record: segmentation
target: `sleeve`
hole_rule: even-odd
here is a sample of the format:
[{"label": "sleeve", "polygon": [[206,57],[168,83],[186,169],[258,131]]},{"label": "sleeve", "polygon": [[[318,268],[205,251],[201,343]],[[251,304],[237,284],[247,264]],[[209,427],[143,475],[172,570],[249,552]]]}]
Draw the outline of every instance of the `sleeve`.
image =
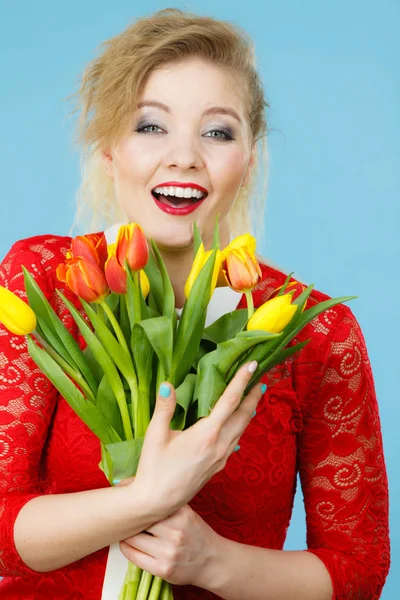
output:
[{"label": "sleeve", "polygon": [[299,435],[298,461],[306,513],[308,551],[316,555],[325,565],[331,577],[334,592],[333,600],[379,599],[389,569],[390,559],[388,524],[388,489],[378,409],[373,377],[364,338],[357,321],[348,306],[340,305],[329,313],[338,317],[329,319],[330,327],[321,350],[317,379],[311,384],[303,430]]},{"label": "sleeve", "polygon": [[[23,576],[34,572],[21,560],[14,543],[14,523],[21,508],[31,499],[41,494],[40,465],[43,450],[56,399],[56,391],[29,356],[25,337],[17,336],[10,333],[0,323],[0,576]],[[45,266],[46,252],[44,247],[29,245],[26,240],[15,244],[0,265],[0,284],[9,289],[26,301],[26,296],[21,265],[25,266],[33,275],[48,299],[52,294],[52,280]]]}]

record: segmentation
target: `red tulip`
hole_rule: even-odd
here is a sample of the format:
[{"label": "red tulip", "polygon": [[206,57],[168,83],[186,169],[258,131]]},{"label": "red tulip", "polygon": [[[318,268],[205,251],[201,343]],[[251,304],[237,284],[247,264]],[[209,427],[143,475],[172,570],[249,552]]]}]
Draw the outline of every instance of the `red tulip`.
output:
[{"label": "red tulip", "polygon": [[[127,290],[126,275],[125,269],[119,262],[116,253],[116,244],[110,244],[108,247],[108,258],[105,265],[105,276],[111,291],[120,294],[125,294]],[[140,270],[140,278],[141,290],[144,298],[146,298],[150,289],[150,285],[147,276],[143,270]]]},{"label": "red tulip", "polygon": [[125,294],[127,290],[126,277],[127,279],[125,268],[119,262],[116,253],[116,244],[110,244],[108,247],[108,256],[107,260],[105,264],[105,274],[106,280],[112,292],[120,294]]},{"label": "red tulip", "polygon": [[119,265],[124,266],[126,259],[132,271],[140,271],[147,264],[149,253],[147,242],[142,228],[137,223],[130,223],[127,225],[122,225],[119,229],[116,242],[116,254]]},{"label": "red tulip", "polygon": [[104,233],[102,234],[89,234],[82,236],[78,236],[72,239],[70,249],[67,255],[67,259],[80,257],[95,263],[103,270],[107,257],[107,242]]},{"label": "red tulip", "polygon": [[105,298],[109,293],[109,289],[102,270],[97,264],[90,259],[78,257],[79,258],[69,258],[66,262],[59,265],[56,271],[57,278],[61,281],[66,283],[72,291],[87,302],[99,302]]}]

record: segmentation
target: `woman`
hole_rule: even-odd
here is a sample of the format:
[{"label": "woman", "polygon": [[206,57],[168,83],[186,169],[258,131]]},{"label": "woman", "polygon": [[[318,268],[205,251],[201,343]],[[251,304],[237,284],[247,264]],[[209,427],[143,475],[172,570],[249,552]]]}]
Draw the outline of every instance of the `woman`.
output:
[{"label": "woman", "polygon": [[[86,598],[96,600],[102,598],[109,545],[118,542],[126,558],[171,582],[176,600],[198,598],[309,600],[379,598],[389,566],[387,484],[374,383],[362,333],[349,307],[340,305],[318,317],[298,337],[311,340],[300,354],[266,375],[267,392],[258,384],[236,410],[254,365],[245,365],[209,416],[185,432],[171,432],[168,426],[176,405],[174,391],[168,384],[160,392],[135,479],[110,488],[98,465],[100,458],[98,442],[30,361],[23,342],[1,330],[2,476],[0,515],[2,599]],[[81,112],[80,139],[86,151],[86,168],[81,197],[95,217],[138,222],[159,245],[174,287],[177,309],[184,303],[184,285],[193,257],[193,221],[197,222],[206,244],[210,247],[216,214],[220,214],[221,245],[226,247],[232,234],[248,230],[249,199],[259,141],[266,135],[264,92],[255,68],[251,43],[240,30],[227,23],[168,9],[141,20],[105,44],[102,53],[86,69],[77,98]],[[24,294],[20,264],[30,269],[69,328],[78,336],[70,317],[56,299],[55,288],[68,292],[55,277],[55,268],[63,260],[71,238],[47,235],[19,241],[2,263],[0,283]],[[307,517],[307,551],[289,552],[282,550],[291,512],[298,470],[301,478]],[[285,274],[263,263],[262,281],[253,294],[258,306],[285,280]],[[243,307],[243,299],[227,292],[222,301]],[[314,290],[312,304],[328,297]],[[115,229],[106,229],[111,243]]]}]

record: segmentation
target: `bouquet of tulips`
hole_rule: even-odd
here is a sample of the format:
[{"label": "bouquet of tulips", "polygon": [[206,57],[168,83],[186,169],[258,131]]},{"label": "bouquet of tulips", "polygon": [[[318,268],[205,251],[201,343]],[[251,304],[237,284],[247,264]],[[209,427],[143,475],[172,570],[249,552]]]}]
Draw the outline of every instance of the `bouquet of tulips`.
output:
[{"label": "bouquet of tulips", "polygon": [[[100,440],[102,454],[101,467],[110,483],[135,475],[145,434],[155,405],[156,391],[163,380],[170,382],[176,388],[177,406],[171,425],[172,429],[183,430],[208,414],[236,372],[245,362],[256,360],[258,365],[246,392],[271,368],[302,349],[309,340],[293,345],[288,345],[303,327],[324,310],[355,297],[344,297],[327,300],[306,309],[307,301],[313,287],[290,282],[291,274],[269,300],[254,312],[252,290],[261,279],[261,270],[255,255],[255,239],[248,234],[237,237],[223,251],[219,249],[218,222],[216,226],[212,249],[206,252],[198,228],[194,225],[194,262],[185,287],[186,300],[179,321],[175,309],[175,298],[170,279],[157,246],[152,239],[150,249],[140,225],[131,223],[120,227],[115,244],[107,245],[104,235],[91,234],[74,238],[64,264],[58,266],[57,275],[79,298],[87,318],[57,289],[59,295],[75,321],[87,345],[83,351],[56,314],[30,273],[24,268],[25,286],[29,305],[4,288],[0,288],[0,321],[14,333],[27,336],[28,351],[35,362],[79,416]],[[172,599],[172,592],[169,584],[130,563],[118,600]],[[227,313],[205,328],[207,308],[216,285],[227,285],[246,294],[247,308]]]}]

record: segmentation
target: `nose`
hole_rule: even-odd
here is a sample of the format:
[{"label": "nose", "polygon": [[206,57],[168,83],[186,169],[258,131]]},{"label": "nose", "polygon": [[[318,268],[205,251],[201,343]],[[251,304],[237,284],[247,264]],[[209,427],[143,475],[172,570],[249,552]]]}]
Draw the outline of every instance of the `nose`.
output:
[{"label": "nose", "polygon": [[204,167],[204,158],[202,155],[200,144],[198,140],[187,135],[185,136],[178,136],[173,139],[171,138],[165,156],[164,162],[166,167],[171,168],[175,168],[183,171],[190,170],[199,170]]}]

